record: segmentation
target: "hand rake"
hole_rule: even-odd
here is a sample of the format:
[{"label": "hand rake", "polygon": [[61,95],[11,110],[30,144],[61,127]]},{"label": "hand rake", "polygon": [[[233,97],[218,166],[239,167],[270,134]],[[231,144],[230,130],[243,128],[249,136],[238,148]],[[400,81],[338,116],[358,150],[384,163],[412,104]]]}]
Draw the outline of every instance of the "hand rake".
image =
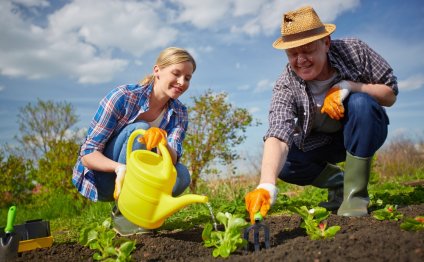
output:
[{"label": "hand rake", "polygon": [[[259,213],[260,212],[256,213],[254,217],[255,219],[255,223],[244,230],[244,239],[245,239],[249,242],[249,238],[250,232],[253,232],[253,236],[255,252],[260,250],[260,243],[259,239],[260,231],[262,230],[265,232],[263,233],[264,239],[265,249],[271,248],[270,247],[270,235],[268,226],[262,222],[263,218],[261,214]],[[249,247],[249,243],[248,245],[246,245],[246,251],[248,251]]]}]

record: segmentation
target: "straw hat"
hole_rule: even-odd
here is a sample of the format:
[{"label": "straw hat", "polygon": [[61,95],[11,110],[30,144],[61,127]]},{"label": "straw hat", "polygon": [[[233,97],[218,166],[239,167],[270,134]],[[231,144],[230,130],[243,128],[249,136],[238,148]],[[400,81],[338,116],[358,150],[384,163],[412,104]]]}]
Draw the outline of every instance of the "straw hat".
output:
[{"label": "straw hat", "polygon": [[336,27],[334,24],[323,24],[314,9],[310,6],[306,6],[290,12],[284,14],[281,27],[281,37],[274,41],[273,47],[277,49],[287,49],[297,47],[314,41],[322,38],[329,35],[335,31]]}]

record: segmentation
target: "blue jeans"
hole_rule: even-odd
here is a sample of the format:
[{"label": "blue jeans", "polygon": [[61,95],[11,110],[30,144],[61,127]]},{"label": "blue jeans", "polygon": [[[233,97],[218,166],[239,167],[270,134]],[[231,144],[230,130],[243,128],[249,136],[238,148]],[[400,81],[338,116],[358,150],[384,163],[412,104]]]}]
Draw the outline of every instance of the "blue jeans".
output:
[{"label": "blue jeans", "polygon": [[342,120],[343,128],[341,131],[331,134],[332,140],[330,144],[305,152],[302,151],[293,144],[288,154],[286,162],[278,177],[286,182],[299,185],[310,185],[325,167],[327,163],[333,164],[345,161],[346,157],[346,151],[352,155],[365,158],[372,157],[375,153],[383,144],[387,137],[387,128],[389,121],[385,111],[372,97],[364,93],[351,93],[344,102],[345,112],[345,116]]},{"label": "blue jeans", "polygon": [[[120,133],[115,136],[107,143],[104,151],[104,155],[109,158],[120,163],[126,164],[126,151],[129,138],[132,132],[138,129],[142,129],[146,130],[150,127],[148,123],[144,122],[135,122],[124,127]],[[98,192],[98,201],[114,201],[113,194],[114,191],[116,174],[113,172],[109,173],[107,172],[93,171],[95,175],[95,181]],[[186,166],[178,162],[175,166],[177,173],[176,183],[173,188],[172,195],[177,196],[183,193],[185,189],[189,186],[191,179],[190,174]],[[133,143],[133,150],[141,149],[145,149],[145,145],[138,143]]]}]

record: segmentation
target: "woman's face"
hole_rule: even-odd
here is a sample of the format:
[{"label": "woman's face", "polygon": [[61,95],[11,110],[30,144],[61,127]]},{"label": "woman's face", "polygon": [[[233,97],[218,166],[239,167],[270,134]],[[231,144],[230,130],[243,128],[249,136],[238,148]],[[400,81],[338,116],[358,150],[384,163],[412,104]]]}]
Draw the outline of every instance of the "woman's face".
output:
[{"label": "woman's face", "polygon": [[154,70],[155,82],[161,91],[169,97],[173,99],[177,99],[181,95],[188,89],[193,72],[193,65],[190,61],[180,63],[171,65],[164,68],[159,68],[159,66],[155,65]]},{"label": "woman's face", "polygon": [[287,57],[292,68],[299,77],[306,81],[315,80],[324,80],[328,79],[332,75],[329,75],[329,69],[327,65],[327,53],[329,49],[330,43],[330,37],[325,37],[324,39],[320,39],[302,46],[286,50]]}]

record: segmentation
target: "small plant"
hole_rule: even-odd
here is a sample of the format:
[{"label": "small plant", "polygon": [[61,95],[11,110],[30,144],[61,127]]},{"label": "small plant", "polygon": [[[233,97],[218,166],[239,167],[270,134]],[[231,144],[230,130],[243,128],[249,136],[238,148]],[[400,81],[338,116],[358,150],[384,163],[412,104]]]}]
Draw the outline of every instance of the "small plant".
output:
[{"label": "small plant", "polygon": [[377,219],[378,220],[391,220],[398,221],[398,220],[403,218],[403,214],[397,211],[397,206],[390,205],[386,205],[384,208],[380,209],[377,210],[373,212],[373,217]]},{"label": "small plant", "polygon": [[404,230],[411,231],[415,231],[424,230],[424,216],[418,216],[414,218],[406,218],[405,221],[399,226]]},{"label": "small plant", "polygon": [[118,262],[131,261],[131,253],[135,248],[135,241],[131,241],[125,238],[115,239],[116,235],[116,232],[112,230],[111,219],[107,218],[100,226],[98,223],[93,223],[86,227],[81,230],[80,234],[79,241],[82,245],[87,246],[91,249],[100,251],[93,254],[93,260],[116,261]]},{"label": "small plant", "polygon": [[247,241],[241,237],[241,231],[249,225],[244,219],[231,214],[227,212],[226,213],[218,212],[216,218],[220,223],[224,225],[224,231],[213,231],[213,227],[211,223],[206,224],[204,229],[202,233],[202,238],[204,242],[204,247],[210,247],[214,246],[213,257],[217,257],[220,256],[225,258],[235,251],[239,248],[245,246],[247,243]]},{"label": "small plant", "polygon": [[303,206],[299,208],[295,207],[291,207],[290,210],[300,215],[303,220],[300,226],[306,229],[306,233],[310,238],[312,240],[325,239],[334,237],[336,233],[340,230],[340,226],[334,226],[327,228],[327,222],[324,220],[330,215],[330,211],[328,211],[324,208],[320,207],[316,207],[308,210],[306,206]]}]

